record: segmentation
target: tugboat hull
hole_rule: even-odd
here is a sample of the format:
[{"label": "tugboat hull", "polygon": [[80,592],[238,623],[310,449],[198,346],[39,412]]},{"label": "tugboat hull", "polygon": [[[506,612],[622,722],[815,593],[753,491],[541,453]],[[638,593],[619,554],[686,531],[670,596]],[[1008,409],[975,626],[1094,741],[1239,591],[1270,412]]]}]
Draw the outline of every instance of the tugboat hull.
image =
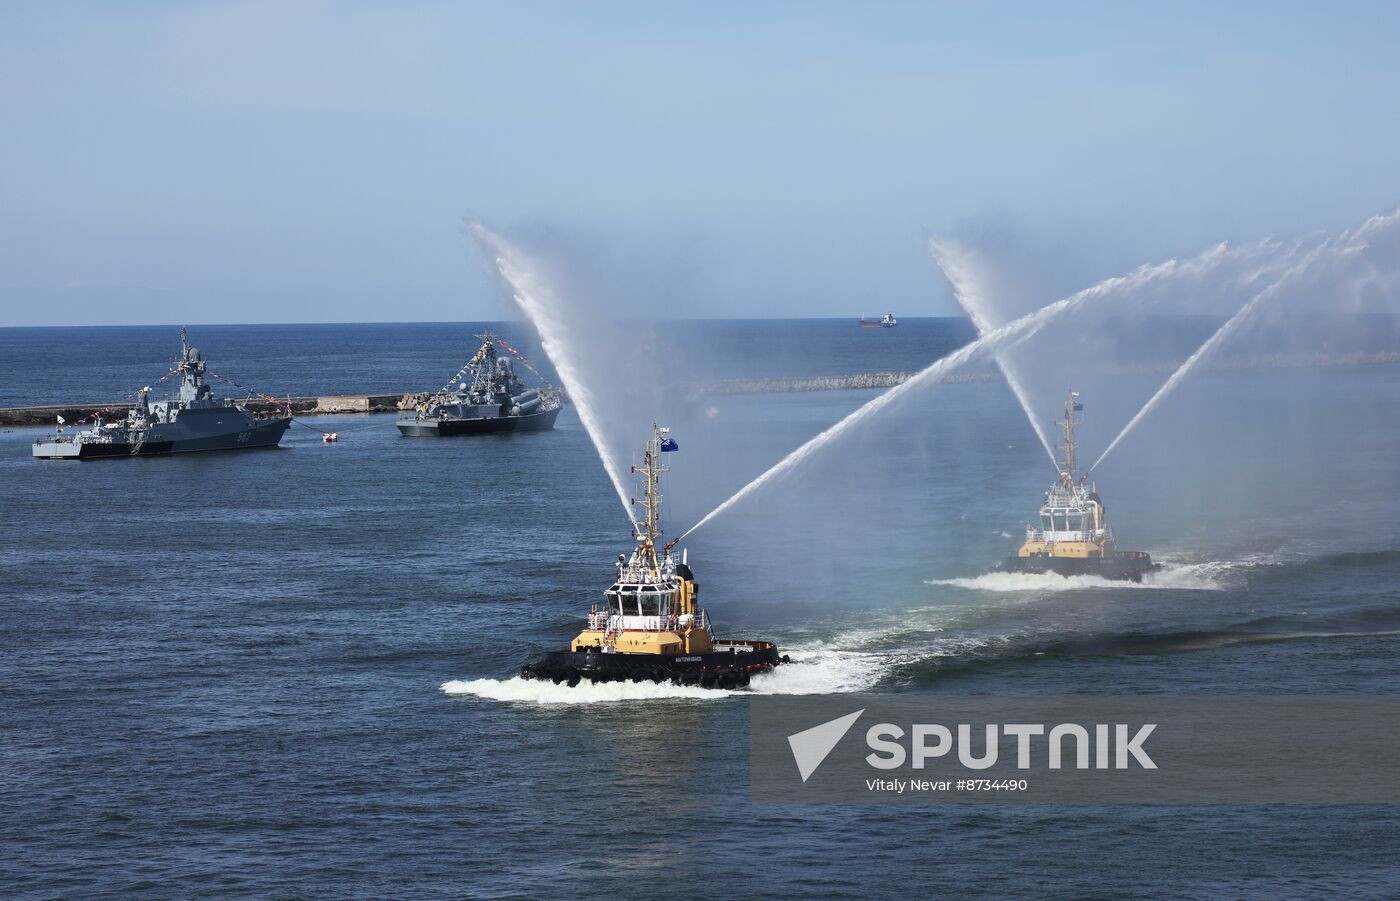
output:
[{"label": "tugboat hull", "polygon": [[690,655],[617,653],[590,650],[549,652],[538,662],[522,667],[520,674],[525,679],[545,679],[574,686],[585,680],[595,683],[612,681],[651,682],[659,684],[670,680],[671,684],[731,689],[747,686],[751,677],[791,661],[785,656],[780,656],[775,645],[769,642],[716,641],[713,651]]},{"label": "tugboat hull", "polygon": [[422,419],[411,417],[402,418],[395,424],[404,437],[441,437],[522,431],[552,430],[560,408],[556,407],[516,416],[475,417],[467,418]]},{"label": "tugboat hull", "polygon": [[1053,573],[1064,576],[1091,575],[1111,580],[1141,582],[1144,575],[1160,569],[1160,564],[1154,564],[1149,554],[1142,552],[1130,552],[1109,557],[1094,558],[1061,557],[1045,555],[1013,556],[1001,567],[1001,571],[1035,574]]}]

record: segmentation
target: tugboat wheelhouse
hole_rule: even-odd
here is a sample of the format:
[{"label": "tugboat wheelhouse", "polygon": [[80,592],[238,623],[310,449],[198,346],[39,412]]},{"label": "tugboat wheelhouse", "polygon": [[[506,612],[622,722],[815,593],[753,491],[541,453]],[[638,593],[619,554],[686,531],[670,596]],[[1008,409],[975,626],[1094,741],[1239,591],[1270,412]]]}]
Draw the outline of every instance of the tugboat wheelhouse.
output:
[{"label": "tugboat wheelhouse", "polygon": [[1047,492],[1036,523],[1027,526],[1024,543],[1004,567],[1011,571],[1039,573],[1054,572],[1063,575],[1093,574],[1107,578],[1140,581],[1144,574],[1160,568],[1146,552],[1118,550],[1106,521],[1105,507],[1095,485],[1088,482],[1087,473],[1075,479],[1076,445],[1074,439],[1074,427],[1083,421],[1075,416],[1083,410],[1078,392],[1071,392],[1065,404],[1065,418],[1057,424],[1063,431],[1063,460],[1059,465],[1059,479]]},{"label": "tugboat wheelhouse", "polygon": [[746,686],[752,676],[789,661],[768,641],[714,639],[708,614],[698,605],[700,586],[683,553],[678,563],[672,553],[674,543],[657,547],[662,532],[660,478],[669,468],[661,463],[661,454],[677,448],[667,429],[655,426],[646,447],[643,465],[632,470],[642,481],[642,496],[633,500],[645,513],[634,525],[635,548],[630,555],[618,555],[614,582],[603,592],[602,602],[591,605],[584,626],[565,651],[547,653],[539,662],[522,667],[521,676],[577,685],[583,678],[596,682],[628,680],[731,689]]}]

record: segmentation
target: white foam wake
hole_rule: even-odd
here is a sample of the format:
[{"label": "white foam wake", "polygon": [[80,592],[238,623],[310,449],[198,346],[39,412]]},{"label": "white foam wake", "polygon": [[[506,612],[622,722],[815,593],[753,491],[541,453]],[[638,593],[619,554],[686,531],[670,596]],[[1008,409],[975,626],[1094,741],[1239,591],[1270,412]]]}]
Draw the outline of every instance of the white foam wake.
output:
[{"label": "white foam wake", "polygon": [[595,684],[585,681],[571,688],[566,684],[556,684],[547,680],[529,680],[517,676],[505,679],[452,680],[441,685],[440,689],[448,695],[469,695],[493,701],[530,703],[544,705],[584,704],[669,700],[709,700],[718,699],[737,693],[724,690],[651,683],[612,682]]},{"label": "white foam wake", "polygon": [[1168,566],[1158,571],[1146,574],[1141,583],[1119,580],[1112,580],[1096,575],[1073,575],[994,572],[968,578],[927,580],[926,584],[993,592],[1049,592],[1090,589],[1193,590],[1222,590],[1227,587],[1223,579],[1224,571],[1231,565],[1209,563],[1183,566]]},{"label": "white foam wake", "polygon": [[865,690],[875,687],[889,662],[885,655],[847,650],[835,645],[817,644],[783,649],[795,662],[781,666],[752,680],[750,690],[755,693],[773,695],[807,695],[845,693]]},{"label": "white foam wake", "polygon": [[545,680],[527,680],[518,676],[502,679],[452,680],[442,684],[439,689],[448,695],[467,695],[493,701],[548,705],[564,705],[668,701],[717,700],[749,694],[798,695],[841,693],[869,689],[877,683],[888,661],[883,655],[846,650],[836,645],[816,644],[783,649],[795,662],[779,666],[771,672],[754,677],[748,689],[726,690],[652,683],[611,682],[594,684],[584,680],[574,687]]}]

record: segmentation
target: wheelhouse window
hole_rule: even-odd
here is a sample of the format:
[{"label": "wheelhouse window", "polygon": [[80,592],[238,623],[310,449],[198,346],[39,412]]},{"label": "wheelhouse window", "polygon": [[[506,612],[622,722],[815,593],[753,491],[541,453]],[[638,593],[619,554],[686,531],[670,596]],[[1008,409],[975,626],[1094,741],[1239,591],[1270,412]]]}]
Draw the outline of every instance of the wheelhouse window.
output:
[{"label": "wheelhouse window", "polygon": [[660,600],[660,595],[655,585],[642,586],[639,598],[641,616],[659,616]]},{"label": "wheelhouse window", "polygon": [[1042,514],[1040,518],[1042,530],[1047,531],[1052,531],[1052,518],[1050,514]]},{"label": "wheelhouse window", "polygon": [[617,593],[619,601],[619,612],[623,615],[639,615],[638,585],[620,585]]}]

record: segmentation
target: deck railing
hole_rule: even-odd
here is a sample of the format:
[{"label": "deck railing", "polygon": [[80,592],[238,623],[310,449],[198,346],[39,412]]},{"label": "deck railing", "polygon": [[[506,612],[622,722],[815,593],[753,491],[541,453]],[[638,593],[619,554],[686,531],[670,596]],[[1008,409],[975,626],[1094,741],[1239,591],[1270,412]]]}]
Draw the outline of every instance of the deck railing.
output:
[{"label": "deck railing", "polygon": [[[681,627],[680,617],[675,613],[664,615],[648,615],[626,614],[626,618],[634,621],[639,619],[647,622],[640,626],[630,624],[625,627],[627,631],[670,632],[678,631]],[[588,630],[609,633],[621,632],[623,615],[613,614],[606,611],[589,612],[587,619]],[[702,610],[695,619],[693,625],[710,630],[710,622],[707,612]]]}]

